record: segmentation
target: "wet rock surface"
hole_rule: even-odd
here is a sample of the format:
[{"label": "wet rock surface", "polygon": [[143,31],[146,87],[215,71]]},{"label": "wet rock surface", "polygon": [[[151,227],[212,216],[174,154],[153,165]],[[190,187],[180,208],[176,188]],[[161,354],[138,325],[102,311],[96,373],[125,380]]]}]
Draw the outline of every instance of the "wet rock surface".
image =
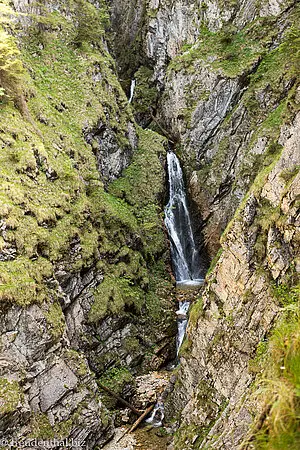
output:
[{"label": "wet rock surface", "polygon": [[[172,140],[180,145],[191,199],[201,212],[204,223],[202,230],[209,255],[213,257],[218,249],[218,240],[259,170],[260,165],[266,156],[275,136],[263,129],[257,133],[264,121],[280,104],[283,98],[287,98],[295,82],[293,74],[286,74],[283,66],[275,87],[268,85],[251,87],[251,80],[260,69],[264,54],[278,48],[283,34],[289,25],[292,14],[296,14],[297,2],[292,0],[260,3],[241,1],[229,4],[219,1],[191,3],[181,0],[174,4],[167,1],[151,2],[144,5],[144,15],[136,14],[135,19],[141,22],[135,37],[139,43],[138,51],[153,70],[152,79],[156,84],[160,97],[155,112],[155,120]],[[252,58],[243,65],[238,62],[245,54],[235,54],[232,45],[235,33],[241,36],[240,50],[245,45],[253,45],[257,40],[262,40],[264,49],[254,54]],[[204,43],[211,38],[213,32],[221,41],[209,41],[214,48],[208,54]],[[245,43],[248,26],[253,23],[259,38],[253,33]],[[123,39],[128,39],[132,32],[125,19]],[[113,9],[127,8],[127,2],[112,2]],[[218,54],[218,48],[224,44],[223,53]],[[226,44],[232,49],[227,55]],[[256,116],[253,118],[253,108],[256,108]],[[145,63],[141,57],[140,65]],[[218,57],[224,58],[222,63]]]}]

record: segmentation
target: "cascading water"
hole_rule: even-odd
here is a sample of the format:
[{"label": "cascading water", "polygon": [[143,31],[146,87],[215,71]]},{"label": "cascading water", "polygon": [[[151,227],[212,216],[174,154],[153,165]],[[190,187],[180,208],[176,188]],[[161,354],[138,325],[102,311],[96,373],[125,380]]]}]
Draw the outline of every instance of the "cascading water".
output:
[{"label": "cascading water", "polygon": [[135,88],[136,84],[136,80],[134,78],[131,82],[130,91],[130,96],[128,102],[131,103],[133,99],[134,95]]},{"label": "cascading water", "polygon": [[161,427],[163,423],[164,415],[164,404],[161,398],[157,401],[157,402],[150,417],[147,419],[146,420],[147,423],[151,424],[155,427]]},{"label": "cascading water", "polygon": [[[169,201],[165,209],[165,223],[169,236],[171,247],[171,258],[177,286],[182,288],[187,287],[191,288],[203,285],[203,278],[204,270],[201,266],[201,262],[200,255],[195,242],[189,213],[188,209],[182,170],[177,156],[172,152],[168,152],[167,156],[169,185]],[[177,350],[177,356],[185,335],[188,319],[187,315],[191,303],[187,301],[179,301],[179,309],[176,313],[178,317]],[[161,398],[157,402],[151,416],[145,421],[155,427],[161,426],[164,418],[164,404]]]},{"label": "cascading water", "polygon": [[[172,152],[168,152],[167,156],[169,183],[169,201],[165,209],[165,224],[168,231],[171,247],[171,254],[174,273],[178,287],[191,286],[200,286],[203,282],[201,263],[199,252],[195,243],[187,202],[182,170],[177,156]],[[189,309],[190,303],[185,300],[179,303],[179,310],[177,311],[178,319],[177,354],[178,356],[179,349],[183,341],[187,325],[187,314]]]},{"label": "cascading water", "polygon": [[169,201],[165,209],[165,224],[167,228],[171,244],[171,252],[173,267],[177,284],[196,285],[204,280],[201,276],[200,259],[199,253],[196,246],[192,229],[190,217],[188,210],[182,171],[178,158],[173,152],[168,152],[167,157],[169,181]]}]

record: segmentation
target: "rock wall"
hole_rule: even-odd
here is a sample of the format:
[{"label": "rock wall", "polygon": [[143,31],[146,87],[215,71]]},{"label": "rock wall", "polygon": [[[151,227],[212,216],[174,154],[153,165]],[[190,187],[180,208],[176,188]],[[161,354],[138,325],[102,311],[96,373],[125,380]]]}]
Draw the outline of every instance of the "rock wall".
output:
[{"label": "rock wall", "polygon": [[[262,405],[250,395],[257,373],[251,369],[257,350],[275,324],[281,307],[279,291],[284,286],[290,291],[291,268],[297,267],[293,282],[297,283],[299,247],[297,201],[299,190],[298,168],[299,164],[299,83],[297,74],[299,70],[299,4],[294,1],[259,2],[245,1],[204,1],[194,2],[150,1],[145,4],[146,12],[140,27],[140,46],[151,72],[148,79],[149,89],[154,83],[159,94],[148,125],[165,133],[173,142],[185,168],[192,205],[203,217],[201,225],[210,257],[217,254],[222,233],[219,261],[208,277],[205,291],[191,313],[187,339],[182,350],[181,363],[176,386],[167,406],[169,418],[177,415],[179,427],[175,440],[175,449],[221,448],[240,448],[257,413],[266,414]],[[143,93],[138,91],[132,105],[137,111],[143,103]],[[142,81],[136,71],[137,91],[140,83],[147,97],[145,77]]]},{"label": "rock wall", "polygon": [[[296,42],[292,36],[299,16],[299,7],[296,1],[268,2],[234,1],[226,4],[220,1],[198,2],[163,2],[146,2],[146,12],[141,24],[139,38],[142,42],[143,55],[153,72],[148,81],[149,90],[154,82],[160,95],[152,111],[153,127],[162,131],[176,143],[186,169],[191,197],[204,219],[203,233],[211,257],[218,251],[218,240],[253,181],[262,163],[268,165],[272,149],[277,140],[280,126],[283,121],[282,114],[295,91],[295,80],[298,64],[294,58]],[[146,86],[138,71],[133,76],[137,81],[137,94],[132,106],[139,112],[143,104],[143,97],[150,99]],[[142,93],[138,92],[139,84],[143,85]],[[126,25],[124,31],[126,37]]]},{"label": "rock wall", "polygon": [[[279,141],[283,147],[282,153],[269,169],[257,177],[249,193],[242,206],[228,227],[222,240],[222,253],[214,269],[207,278],[207,285],[198,304],[192,312],[187,334],[186,349],[181,358],[181,366],[175,391],[171,403],[176,412],[179,406],[183,407],[180,417],[180,427],[177,433],[175,448],[182,449],[206,448],[227,449],[239,448],[243,441],[255,416],[262,410],[262,406],[251,397],[253,393],[253,382],[257,374],[251,368],[251,362],[255,357],[258,344],[267,339],[281,308],[275,290],[287,283],[294,267],[296,271],[293,276],[299,279],[299,213],[297,209],[300,188],[299,169],[299,145],[300,117],[298,113],[291,125],[282,128]],[[284,178],[285,170],[293,174],[289,179]]]},{"label": "rock wall", "polygon": [[96,381],[101,377],[113,383],[115,392],[133,393],[134,375],[146,372],[149,368],[158,369],[174,356],[176,324],[172,299],[172,283],[168,273],[169,255],[161,218],[165,187],[164,161],[167,141],[153,132],[141,130],[135,122],[126,97],[118,81],[113,60],[107,50],[104,34],[107,13],[105,7],[95,7],[85,0],[76,2],[49,2],[43,6],[30,2],[15,2],[15,8],[22,16],[9,11],[7,22],[14,16],[14,40],[18,42],[21,54],[15,52],[14,60],[20,69],[18,78],[12,73],[1,74],[1,120],[0,279],[1,288],[0,435],[3,439],[39,438],[78,439],[89,449],[102,445],[114,434],[113,415],[105,406]]},{"label": "rock wall", "polygon": [[[168,137],[182,160],[196,217],[200,212],[202,230],[210,257],[220,248],[219,237],[223,234],[219,260],[208,276],[204,293],[191,312],[188,335],[181,352],[181,365],[174,390],[166,407],[169,416],[177,416],[176,449],[237,448],[247,435],[256,409],[263,412],[263,406],[249,394],[256,375],[250,367],[256,351],[276,322],[281,305],[275,290],[283,286],[290,288],[292,267],[294,280],[299,270],[297,198],[299,194],[299,50],[299,3],[295,1],[180,1],[160,0],[129,2],[110,0],[111,26],[105,4],[78,0],[40,5],[30,1],[15,1],[15,10],[24,14],[7,20],[21,51],[20,56],[4,29],[5,42],[13,56],[0,74],[1,123],[0,130],[1,191],[0,202],[0,271],[1,326],[0,437],[80,438],[89,449],[102,445],[113,433],[112,419],[97,388],[96,378],[112,384],[117,393],[132,394],[133,377],[150,369],[157,370],[173,358],[176,329],[168,249],[161,217],[165,194],[165,157],[168,141],[150,128]],[[138,82],[131,107],[120,84],[128,91],[131,77]],[[109,55],[107,38],[117,61]]]}]

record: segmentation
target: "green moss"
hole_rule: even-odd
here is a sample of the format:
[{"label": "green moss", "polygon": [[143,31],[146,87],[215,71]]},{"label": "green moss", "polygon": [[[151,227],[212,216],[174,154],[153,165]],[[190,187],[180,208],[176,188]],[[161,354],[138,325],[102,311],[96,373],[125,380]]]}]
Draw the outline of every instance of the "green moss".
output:
[{"label": "green moss", "polygon": [[260,57],[266,53],[266,50],[276,32],[274,28],[274,21],[271,19],[261,18],[252,22],[242,30],[237,30],[231,25],[226,24],[220,31],[214,33],[203,27],[199,40],[190,50],[185,52],[174,59],[169,66],[169,70],[180,70],[185,69],[190,72],[195,71],[200,59],[207,62],[213,56],[214,60],[211,64],[212,68],[216,69],[221,68],[224,74],[230,77],[234,77],[250,69]]},{"label": "green moss", "polygon": [[55,438],[63,440],[67,438],[70,434],[74,426],[78,426],[80,423],[80,418],[82,411],[86,406],[87,399],[84,399],[70,415],[69,419],[57,422],[53,425],[51,425],[47,414],[33,414],[29,426],[30,432],[29,437],[32,438],[47,440]]},{"label": "green moss", "polygon": [[5,378],[0,378],[0,414],[3,415],[14,412],[17,408],[23,398],[23,394],[18,382],[16,381],[10,381]]},{"label": "green moss", "polygon": [[94,291],[94,302],[89,314],[89,320],[92,322],[96,322],[104,318],[109,313],[115,315],[120,314],[124,309],[126,305],[135,307],[137,311],[140,311],[143,303],[143,293],[140,288],[134,286],[132,281],[126,278],[122,278],[110,276],[106,276],[104,280]]},{"label": "green moss", "polygon": [[153,79],[153,70],[142,65],[134,75],[134,78],[136,82],[136,86],[133,99],[132,105],[134,109],[135,113],[149,113],[149,108],[155,110],[157,100],[158,96],[158,92]]},{"label": "green moss", "polygon": [[[276,49],[268,52],[274,38],[278,35],[277,23],[274,18],[259,18],[253,21],[241,30],[237,30],[232,24],[225,24],[222,29],[216,32],[212,32],[203,26],[201,32],[198,42],[190,48],[182,46],[182,53],[173,59],[168,68],[169,72],[183,70],[190,73],[196,73],[198,64],[210,67],[215,70],[220,69],[223,73],[229,77],[236,77],[241,74],[251,71],[254,65],[262,58],[263,60],[258,69],[252,77],[252,82],[255,81],[268,79],[273,85],[273,80],[278,77],[279,73],[286,69],[295,74],[299,65],[299,52],[298,48],[299,38],[299,30],[297,22],[297,9],[290,15],[291,23],[290,28],[287,29],[282,44]],[[286,61],[290,61],[289,68],[285,67]]]},{"label": "green moss", "polygon": [[213,388],[206,381],[202,380],[198,383],[197,390],[197,407],[200,409],[204,409],[208,416],[214,416],[215,414],[215,410],[219,408],[217,404],[214,400],[214,394],[215,392]]},{"label": "green moss", "polygon": [[23,306],[35,302],[41,302],[47,299],[48,288],[44,280],[52,275],[52,266],[50,262],[43,258],[39,258],[33,261],[23,257],[20,257],[15,260],[6,262],[0,262],[1,273],[0,278],[0,299],[3,301],[15,302]]},{"label": "green moss", "polygon": [[300,167],[298,166],[296,166],[292,169],[285,169],[281,172],[280,177],[287,183],[291,182],[296,176],[299,172]]},{"label": "green moss", "polygon": [[47,415],[45,414],[34,414],[31,420],[31,427],[30,425],[31,431],[30,436],[31,438],[35,438],[50,439],[55,437],[54,432],[54,430],[50,423]]},{"label": "green moss", "polygon": [[[0,142],[1,185],[0,204],[0,215],[7,228],[5,238],[1,240],[2,250],[12,246],[17,252],[17,258],[13,261],[1,262],[0,296],[2,300],[19,303],[23,305],[44,300],[56,294],[46,284],[47,279],[53,276],[52,266],[61,259],[67,260],[70,249],[76,242],[79,255],[69,267],[71,272],[92,265],[100,240],[104,251],[108,246],[112,252],[117,241],[109,227],[109,221],[114,222],[125,243],[127,230],[133,233],[138,231],[136,219],[123,202],[104,193],[92,148],[86,144],[82,130],[86,123],[92,129],[99,120],[114,128],[118,140],[127,146],[127,125],[132,116],[126,108],[127,101],[114,73],[113,60],[98,42],[97,47],[84,45],[74,49],[74,39],[80,26],[79,14],[100,14],[88,1],[85,10],[78,10],[78,2],[71,2],[67,5],[59,4],[59,10],[51,13],[42,7],[42,16],[32,16],[32,33],[22,39],[21,55],[33,78],[28,77],[25,89],[28,113],[26,117],[18,112],[10,102],[6,102],[1,111]],[[96,82],[92,79],[101,72],[101,80]],[[90,40],[84,37],[85,44]]]},{"label": "green moss", "polygon": [[[151,267],[149,273],[149,283],[148,292],[146,293],[145,310],[146,317],[148,317],[151,324],[157,326],[161,326],[163,317],[165,322],[168,322],[176,326],[174,318],[174,304],[172,301],[172,294],[173,286],[172,282],[166,273],[166,265],[164,259],[159,259]],[[170,330],[170,335],[174,335],[171,328]]]},{"label": "green moss", "polygon": [[[100,383],[111,389],[116,394],[122,396],[122,391],[126,385],[132,384],[134,382],[134,378],[127,368],[123,367],[121,368],[115,367],[106,371],[104,375],[99,379],[99,383]],[[114,408],[116,404],[116,400],[108,394],[104,392],[103,397],[104,404],[109,408]]]},{"label": "green moss", "polygon": [[283,304],[287,304],[283,314],[280,319],[270,337],[267,352],[264,357],[261,367],[262,374],[258,379],[256,383],[256,394],[265,405],[268,412],[264,421],[258,428],[255,423],[252,433],[252,438],[255,448],[268,450],[286,448],[296,449],[299,445],[299,412],[300,408],[299,399],[300,367],[299,344],[299,332],[300,328],[299,323],[299,287],[290,286],[289,289],[292,293],[292,299],[286,302],[287,288],[280,288],[277,293]]},{"label": "green moss", "polygon": [[[262,169],[257,175],[253,183],[237,209],[233,218],[228,224],[222,235],[220,241],[222,245],[226,240],[229,232],[232,228],[236,220],[239,220],[241,215],[248,200],[251,194],[253,194],[257,197],[260,195],[261,191],[267,180],[270,173],[273,169],[280,158],[281,154],[282,147],[280,147],[280,151],[276,153],[273,158],[272,163]],[[267,227],[272,223],[272,219],[276,220],[279,218],[278,214],[278,210],[271,207],[272,211],[275,214],[271,216],[268,215],[270,211],[267,211],[266,214],[263,214],[263,207],[262,209],[262,213],[266,220],[265,225],[262,221],[262,226]],[[259,221],[259,217],[257,214],[258,219]]]},{"label": "green moss", "polygon": [[269,340],[265,339],[258,344],[256,351],[255,357],[249,360],[248,367],[249,371],[252,373],[256,374],[261,373],[264,367],[266,357],[268,348],[268,341]]},{"label": "green moss", "polygon": [[[138,129],[138,148],[132,156],[132,162],[121,178],[104,190],[106,182],[99,174],[95,154],[98,149],[98,141],[88,145],[85,140],[86,131],[106,127],[114,132],[118,144],[129,153],[128,122],[133,123],[133,115],[115,74],[115,64],[102,43],[103,21],[92,4],[82,1],[57,2],[57,10],[50,12],[41,4],[41,15],[29,17],[33,24],[22,40],[21,56],[28,71],[28,78],[24,91],[29,115],[21,114],[9,99],[1,110],[0,139],[0,218],[7,228],[0,240],[0,250],[13,249],[13,260],[0,262],[0,300],[25,306],[34,303],[47,302],[45,316],[54,339],[59,341],[65,326],[59,302],[55,274],[57,267],[67,267],[70,276],[94,267],[104,280],[94,290],[94,304],[90,312],[90,322],[96,322],[108,315],[141,316],[147,332],[155,334],[154,326],[168,326],[174,318],[170,295],[172,284],[165,268],[169,257],[164,234],[162,205],[164,201],[165,175],[163,160],[166,154],[167,140],[151,131]],[[86,369],[75,354],[68,354],[68,362],[79,375]],[[151,73],[143,67],[138,73],[139,87],[151,82]],[[130,349],[137,349],[137,337],[133,336],[124,343]],[[106,361],[118,363],[119,355],[106,352]],[[154,100],[156,93],[152,84],[147,94],[149,99]],[[46,431],[48,425],[43,417],[41,425]],[[96,18],[101,19],[94,28]]]},{"label": "green moss", "polygon": [[179,350],[179,357],[186,356],[190,351],[192,347],[192,341],[187,337],[189,336],[185,336],[184,340]]},{"label": "green moss", "polygon": [[124,340],[124,347],[126,351],[132,354],[137,351],[140,347],[140,342],[136,337],[130,336]]},{"label": "green moss", "polygon": [[54,339],[55,340],[59,340],[62,336],[65,329],[65,320],[63,312],[61,307],[59,303],[53,303],[49,305],[48,310],[45,314],[46,319],[50,328],[50,332]]},{"label": "green moss", "polygon": [[203,299],[201,298],[199,298],[195,303],[194,302],[190,311],[189,318],[189,324],[191,327],[195,327],[197,323],[199,318],[203,313]]},{"label": "green moss", "polygon": [[[298,108],[296,92],[297,88],[296,75],[299,71],[299,5],[289,11],[289,19],[279,45],[274,48],[273,40],[277,41],[278,31],[275,18],[260,18],[250,23],[242,30],[238,31],[230,25],[226,25],[219,31],[213,34],[203,27],[199,40],[193,47],[183,46],[182,53],[170,63],[168,77],[172,80],[172,70],[190,73],[186,80],[192,80],[184,95],[187,107],[183,112],[182,118],[186,126],[197,126],[189,121],[202,95],[201,89],[194,89],[192,85],[200,67],[206,67],[214,73],[221,71],[225,76],[234,77],[249,73],[248,77],[242,78],[247,88],[237,106],[245,105],[250,139],[246,149],[243,145],[238,151],[240,163],[236,166],[234,179],[227,179],[233,195],[249,187],[262,167],[268,167],[281,151],[278,141],[282,125],[292,120]],[[218,193],[218,188],[224,181],[224,168],[236,163],[232,158],[233,150],[236,146],[236,137],[230,135],[234,126],[232,121],[236,116],[234,107],[228,113],[221,125],[221,133],[225,136],[221,141],[216,153],[211,157],[206,156],[201,162],[201,167],[197,174],[200,185],[199,191],[206,192],[213,197]],[[264,154],[253,153],[253,148],[260,137],[270,143]],[[190,156],[192,171],[196,166]],[[266,93],[268,101],[264,102],[264,93]]]},{"label": "green moss", "polygon": [[199,428],[194,425],[188,425],[184,424],[186,425],[181,426],[179,430],[175,433],[174,438],[174,446],[176,450],[179,450],[183,448],[187,448],[189,449],[196,448],[197,443],[199,443],[200,437],[199,432],[200,432]]},{"label": "green moss", "polygon": [[[123,177],[113,183],[110,187],[110,192],[115,195],[124,199],[132,206],[140,228],[143,233],[145,248],[150,255],[161,251],[164,246],[164,239],[161,216],[162,210],[159,206],[164,190],[164,171],[159,158],[165,155],[165,149],[166,139],[151,131],[139,130],[139,148],[133,157],[132,164],[125,171]],[[151,171],[148,170],[151,166]]]},{"label": "green moss", "polygon": [[272,292],[275,297],[280,303],[282,306],[286,306],[297,303],[300,299],[300,284],[296,285],[292,287],[287,284],[282,284],[276,285],[274,282],[271,286],[272,290]]},{"label": "green moss", "polygon": [[223,252],[223,248],[220,248],[217,253],[212,260],[208,270],[207,273],[207,275],[211,274],[214,270]]},{"label": "green moss", "polygon": [[67,362],[67,363],[75,373],[79,376],[84,376],[88,374],[88,369],[87,365],[83,356],[75,350],[73,349],[69,349],[64,352],[64,356]]}]

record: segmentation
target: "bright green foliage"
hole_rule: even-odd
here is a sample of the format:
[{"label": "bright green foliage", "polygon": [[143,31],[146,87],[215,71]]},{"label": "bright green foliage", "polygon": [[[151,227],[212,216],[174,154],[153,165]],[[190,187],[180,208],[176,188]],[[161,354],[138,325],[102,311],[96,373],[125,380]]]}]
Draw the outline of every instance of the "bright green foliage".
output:
[{"label": "bright green foliage", "polygon": [[[166,252],[165,243],[162,225],[161,209],[159,205],[164,187],[164,172],[159,158],[165,154],[163,138],[150,131],[139,130],[139,148],[134,154],[132,162],[121,178],[112,183],[109,187],[109,193],[103,193],[100,200],[93,205],[99,205],[105,213],[104,220],[107,225],[106,237],[111,239],[104,244],[106,252],[114,255],[111,264],[105,266],[106,275],[103,282],[94,292],[95,302],[90,313],[90,320],[94,322],[103,318],[107,313],[120,314],[126,305],[131,306],[138,312],[144,305],[152,318],[159,314],[164,300],[162,293],[170,289],[170,282],[166,280],[165,267],[158,271],[157,259],[162,257],[162,265]],[[135,251],[128,247],[128,232],[139,244],[139,251]]]},{"label": "bright green foliage", "polygon": [[133,108],[136,113],[145,113],[149,112],[149,107],[155,109],[158,95],[158,92],[152,80],[153,75],[153,71],[145,66],[141,66],[138,70],[134,75],[134,79],[136,80],[136,86],[134,94],[133,103]]},{"label": "bright green foliage", "polygon": [[183,48],[184,53],[175,58],[169,66],[170,70],[180,70],[184,68],[189,72],[195,71],[199,60],[207,60],[210,56],[214,56],[214,60],[211,64],[214,69],[220,68],[224,73],[230,77],[234,77],[248,69],[249,70],[258,59],[260,57],[266,53],[268,46],[277,32],[274,26],[272,19],[260,18],[250,24],[241,31],[236,30],[232,25],[226,25],[219,31],[214,33],[203,27],[199,40],[196,44],[189,49]]},{"label": "bright green foliage", "polygon": [[12,301],[24,305],[31,303],[32,301],[41,302],[47,299],[48,290],[44,283],[44,278],[50,277],[52,273],[52,267],[50,262],[44,258],[32,261],[25,257],[22,256],[13,261],[3,262],[0,263],[1,272],[0,273],[0,300]]},{"label": "bright green foliage", "polygon": [[223,252],[223,248],[220,248],[217,253],[212,260],[211,263],[207,272],[207,276],[208,275],[213,272]]},{"label": "bright green foliage", "polygon": [[275,284],[271,287],[273,288],[273,293],[275,296],[279,301],[282,306],[287,307],[288,305],[298,303],[296,302],[300,300],[300,286],[299,284],[295,286],[291,287],[287,284],[281,284],[277,286]]},{"label": "bright green foliage", "polygon": [[[0,251],[6,252],[13,251],[16,256],[12,261],[0,261],[0,300],[25,305],[58,297],[53,284],[47,285],[47,280],[53,277],[54,269],[59,261],[65,261],[71,274],[97,263],[97,268],[104,276],[103,284],[94,289],[95,302],[89,319],[99,321],[107,314],[121,314],[128,306],[138,313],[144,308],[155,317],[160,311],[162,291],[171,289],[164,270],[155,270],[167,256],[162,221],[162,204],[165,179],[161,159],[165,154],[165,139],[150,131],[138,130],[138,148],[124,176],[109,187],[109,192],[105,192],[99,174],[94,153],[97,146],[86,144],[82,128],[96,129],[99,121],[114,131],[119,145],[128,147],[128,123],[134,121],[127,100],[114,73],[114,61],[102,46],[100,39],[107,13],[105,7],[96,8],[88,1],[78,0],[59,4],[57,10],[50,12],[40,4],[40,15],[31,16],[32,24],[28,37],[23,38],[22,58],[34,78],[27,83],[26,94],[30,120],[26,120],[8,101],[1,113],[0,140],[1,189],[0,200],[0,217],[6,225],[5,236],[0,238]],[[54,303],[47,314],[51,332],[57,340],[63,331],[63,323],[58,304]],[[155,274],[155,282],[149,283]],[[69,256],[72,247],[73,256]]]},{"label": "bright green foliage", "polygon": [[201,296],[195,303],[194,302],[190,311],[189,318],[189,324],[191,327],[195,327],[197,324],[199,318],[203,313],[203,300]]},{"label": "bright green foliage", "polygon": [[67,38],[70,44],[79,47],[83,47],[92,45],[97,47],[101,45],[102,38],[104,34],[104,28],[109,22],[109,16],[106,5],[104,1],[97,2],[97,8],[93,3],[88,0],[68,0],[66,1],[60,1],[55,6],[55,10],[50,12],[45,6],[39,3],[39,15],[31,14],[34,23],[33,32],[41,42],[46,42],[49,38],[45,32],[49,30],[54,31],[59,31],[63,28],[66,34],[65,38]]},{"label": "bright green foliage", "polygon": [[2,89],[7,90],[10,92],[19,89],[19,84],[21,81],[24,70],[22,63],[19,58],[20,53],[18,49],[12,36],[9,36],[5,30],[0,26],[0,81]]},{"label": "bright green foliage", "polygon": [[78,423],[81,411],[84,406],[85,399],[71,415],[69,419],[57,423],[53,426],[50,422],[47,414],[34,414],[29,425],[31,431],[28,437],[33,438],[41,439],[45,440],[54,438],[63,440],[67,438],[70,434],[73,425]]},{"label": "bright green foliage", "polygon": [[31,438],[49,439],[54,438],[54,430],[51,424],[50,424],[48,416],[45,414],[35,414],[32,418],[31,423],[31,427],[32,431],[30,435]]},{"label": "bright green foliage", "polygon": [[88,367],[83,356],[75,350],[73,349],[66,349],[64,353],[64,357],[68,365],[72,370],[75,374],[82,377],[88,374]]},{"label": "bright green foliage", "polygon": [[[205,199],[205,195],[214,197],[224,180],[224,168],[230,165],[233,149],[236,145],[235,134],[232,134],[233,121],[237,111],[245,111],[247,119],[243,123],[248,122],[247,132],[242,132],[244,137],[251,136],[248,145],[241,146],[238,153],[239,160],[232,183],[232,194],[239,201],[237,193],[251,185],[260,168],[269,166],[278,155],[281,149],[278,140],[282,123],[288,123],[298,109],[296,92],[297,90],[300,59],[299,50],[299,4],[289,11],[289,19],[278,43],[278,18],[258,18],[239,31],[231,25],[226,24],[217,32],[213,33],[204,28],[201,31],[198,42],[194,46],[184,45],[180,54],[170,62],[168,76],[171,83],[176,71],[188,73],[184,95],[186,107],[179,112],[184,117],[187,128],[197,127],[194,111],[200,100],[207,101],[206,88],[197,74],[203,67],[215,74],[219,71],[221,76],[239,79],[246,88],[238,103],[227,115],[225,119],[220,125],[219,135],[224,136],[219,143],[216,153],[211,156],[207,152],[203,157],[200,168],[197,172],[200,192],[205,193],[198,197],[201,205]],[[259,139],[266,140],[269,147],[260,154],[253,151]],[[193,170],[195,166],[192,155],[188,158]],[[263,103],[264,92],[268,94],[268,101]]]},{"label": "bright green foliage", "polygon": [[[102,49],[75,50],[64,41],[67,37],[71,39],[75,32],[73,22],[56,11],[54,24],[50,19],[42,28],[34,26],[22,51],[22,55],[34,76],[34,80],[28,80],[27,86],[28,106],[31,117],[29,122],[8,102],[1,111],[0,142],[1,185],[0,204],[0,216],[6,225],[5,239],[1,238],[0,249],[5,252],[13,248],[17,253],[17,259],[0,262],[0,300],[13,301],[23,305],[55,296],[55,292],[47,287],[46,280],[53,275],[53,266],[58,260],[67,259],[71,243],[76,241],[80,247],[78,258],[69,267],[70,271],[77,270],[92,263],[101,240],[104,252],[112,237],[105,233],[111,221],[116,221],[120,231],[124,225],[123,238],[127,226],[133,232],[135,219],[131,220],[125,204],[123,209],[120,200],[110,198],[103,190],[92,149],[86,144],[82,131],[84,124],[94,127],[98,120],[108,122],[104,110],[111,112],[109,126],[113,126],[120,141],[127,145],[127,124],[131,117],[130,112],[125,111],[126,98],[120,87],[112,70],[113,66],[111,57]],[[101,81],[94,82],[92,77],[101,72]],[[43,37],[43,50],[40,46],[39,37]],[[111,242],[111,250],[118,243]]]},{"label": "bright green foliage", "polygon": [[134,305],[138,313],[141,309],[144,295],[140,288],[133,285],[133,282],[125,278],[113,277],[108,275],[100,285],[94,291],[94,303],[90,311],[89,317],[92,322],[96,321],[105,317],[109,311],[114,315],[120,314],[124,309],[125,305]]},{"label": "bright green foliage", "polygon": [[104,25],[108,23],[109,17],[104,1],[100,2],[102,8],[97,8],[88,1],[86,0],[75,0],[75,14],[77,18],[78,22],[77,24],[76,35],[74,39],[74,43],[80,46],[86,43],[90,43],[97,44],[101,39],[104,33]]},{"label": "bright green foliage", "polygon": [[162,203],[162,195],[164,188],[164,174],[160,159],[165,155],[164,145],[166,144],[166,139],[151,131],[146,131],[139,129],[139,148],[134,155],[131,165],[125,171],[123,177],[113,183],[110,187],[110,192],[115,195],[124,199],[133,207],[132,210],[136,218],[145,243],[145,250],[150,256],[163,251],[164,247],[164,238],[162,226],[161,208],[158,205]]},{"label": "bright green foliage", "polygon": [[[299,68],[299,25],[297,21],[297,11],[291,15],[291,22],[295,24],[286,30],[282,44],[276,49],[269,52],[269,49],[273,40],[278,34],[276,19],[272,18],[259,18],[252,22],[241,30],[237,30],[234,26],[230,24],[225,25],[222,29],[216,32],[212,32],[203,26],[198,42],[192,46],[183,46],[182,53],[172,60],[169,66],[169,71],[173,70],[177,71],[182,70],[192,73],[196,72],[198,64],[205,65],[214,69],[221,69],[223,73],[229,77],[234,77],[251,70],[260,58],[263,58],[258,70],[253,76],[256,79],[268,77],[271,82],[282,69],[287,69],[292,70],[296,73]],[[277,55],[280,60],[274,61],[274,55]],[[289,64],[289,68],[285,66],[285,60]],[[213,62],[209,62],[212,56]]]}]

